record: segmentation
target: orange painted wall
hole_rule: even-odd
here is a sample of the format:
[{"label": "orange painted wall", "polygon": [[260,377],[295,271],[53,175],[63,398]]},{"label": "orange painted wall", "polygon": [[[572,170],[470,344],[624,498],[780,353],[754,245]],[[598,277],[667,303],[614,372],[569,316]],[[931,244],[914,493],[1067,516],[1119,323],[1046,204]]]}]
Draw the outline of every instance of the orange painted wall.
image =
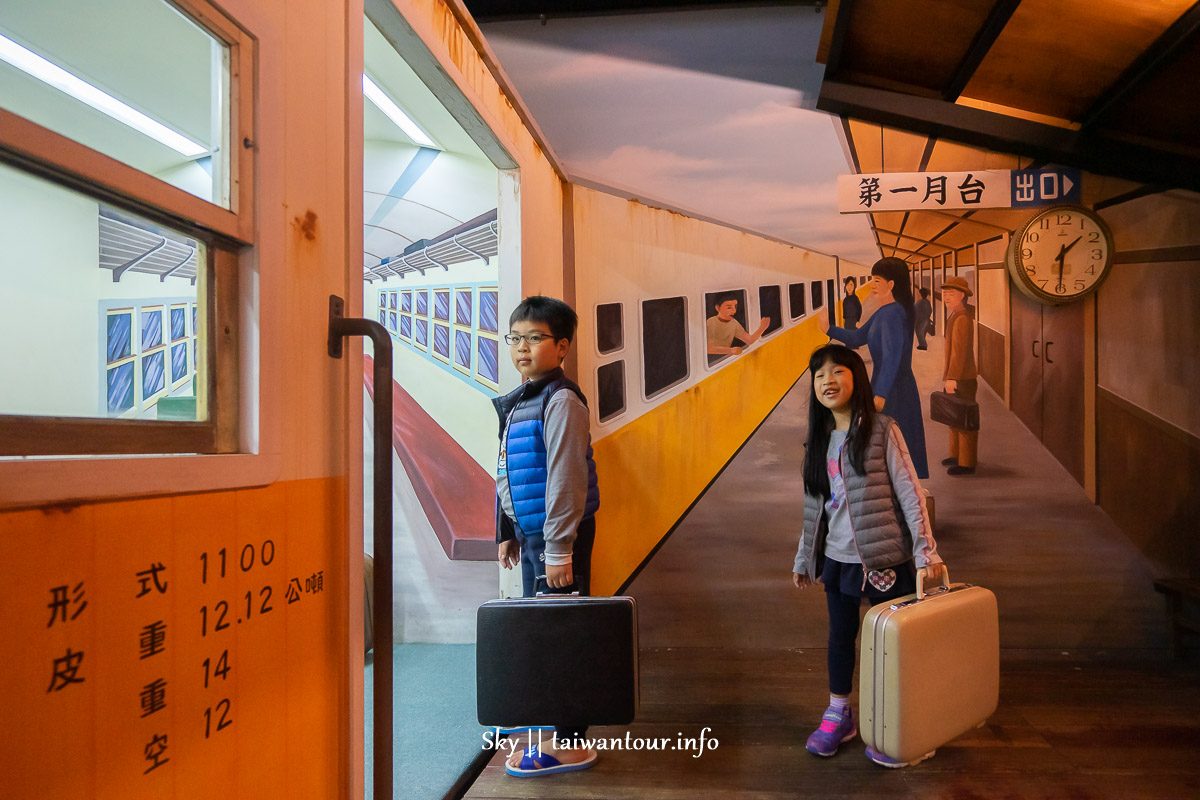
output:
[{"label": "orange painted wall", "polygon": [[[341,795],[346,669],[345,556],[338,532],[345,518],[346,486],[342,478],[280,482],[266,488],[0,514],[0,624],[7,650],[0,676],[0,794],[7,798],[143,798],[244,797],[329,798]],[[162,709],[148,713],[141,695],[154,681],[163,681]],[[160,621],[166,626],[161,648],[142,645],[146,627]],[[75,653],[77,670],[55,680],[55,660]],[[156,769],[145,748],[164,734],[166,747]],[[145,586],[137,574],[158,565],[162,593],[147,573]],[[227,650],[229,671],[221,679],[214,674]],[[226,550],[225,577],[220,577],[221,549]],[[53,587],[66,588],[57,607]],[[229,605],[221,631],[221,602]],[[289,584],[300,588],[289,603]],[[206,552],[207,580],[201,575]]]}]

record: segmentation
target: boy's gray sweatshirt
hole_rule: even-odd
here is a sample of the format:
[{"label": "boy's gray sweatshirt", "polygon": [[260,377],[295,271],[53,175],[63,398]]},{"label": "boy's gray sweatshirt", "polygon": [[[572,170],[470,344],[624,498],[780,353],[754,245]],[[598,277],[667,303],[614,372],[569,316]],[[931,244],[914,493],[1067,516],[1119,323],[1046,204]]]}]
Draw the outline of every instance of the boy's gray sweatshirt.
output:
[{"label": "boy's gray sweatshirt", "polygon": [[[590,422],[587,408],[574,391],[564,387],[553,394],[546,405],[543,429],[547,455],[546,518],[542,532],[545,543],[546,565],[561,566],[571,563],[574,540],[585,511],[588,485],[587,449],[590,435]],[[497,490],[502,510],[518,529],[508,478],[506,472],[497,476]],[[508,427],[506,422],[504,441],[508,438]]]}]

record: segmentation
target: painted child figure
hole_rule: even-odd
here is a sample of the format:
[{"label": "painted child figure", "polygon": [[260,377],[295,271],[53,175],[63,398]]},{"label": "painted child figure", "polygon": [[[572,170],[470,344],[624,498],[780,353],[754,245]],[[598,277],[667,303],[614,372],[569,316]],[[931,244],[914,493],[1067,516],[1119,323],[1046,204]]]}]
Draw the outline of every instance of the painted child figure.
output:
[{"label": "painted child figure", "polygon": [[[519,388],[493,401],[499,417],[501,445],[497,473],[497,535],[499,563],[506,569],[521,564],[524,596],[540,594],[590,594],[590,562],[595,533],[595,514],[600,501],[590,439],[589,412],[581,389],[565,376],[561,366],[570,348],[577,325],[577,315],[566,303],[549,297],[531,296],[520,303],[510,316],[510,333],[505,336],[513,363],[525,380]],[[526,749],[516,751],[506,764],[507,773],[523,777],[589,768],[596,760],[596,751],[578,746],[587,729],[557,727],[553,737],[531,736]]]},{"label": "painted child figure", "polygon": [[[938,554],[916,472],[897,423],[876,410],[866,367],[856,351],[831,343],[814,351],[808,366],[813,379],[804,465],[805,505],[803,528],[793,570],[793,584],[802,589],[818,581],[824,584],[830,625],[828,652],[830,703],[817,730],[807,739],[806,750],[827,758],[858,733],[855,716],[849,702],[856,658],[855,648],[864,598],[872,605],[915,592],[917,568],[923,571],[926,586],[940,581],[945,569]],[[886,767],[908,766],[872,749],[867,747],[867,757]]]}]

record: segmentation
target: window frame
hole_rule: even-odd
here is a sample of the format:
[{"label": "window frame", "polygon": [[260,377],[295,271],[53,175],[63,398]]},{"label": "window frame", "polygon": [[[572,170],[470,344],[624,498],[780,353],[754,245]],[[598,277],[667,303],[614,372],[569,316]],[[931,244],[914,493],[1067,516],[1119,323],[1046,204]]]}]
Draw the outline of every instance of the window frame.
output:
[{"label": "window frame", "polygon": [[[197,265],[197,302],[204,305],[204,316],[191,326],[214,335],[183,337],[204,339],[205,359],[191,354],[200,421],[166,421],[95,417],[65,417],[0,414],[0,509],[27,506],[78,496],[72,482],[88,486],[87,495],[97,499],[260,483],[278,470],[278,453],[258,459],[265,438],[277,447],[277,421],[260,430],[260,415],[266,412],[262,396],[242,397],[242,385],[265,386],[268,364],[257,350],[245,352],[260,368],[253,376],[243,376],[243,321],[261,326],[275,321],[279,310],[267,301],[255,313],[242,306],[243,292],[253,292],[251,274],[259,276],[261,297],[267,297],[276,272],[259,251],[256,230],[258,196],[255,183],[259,146],[256,130],[255,85],[281,75],[282,63],[260,64],[260,38],[204,0],[171,0],[172,5],[227,48],[229,68],[227,123],[221,146],[227,157],[229,209],[203,199],[5,109],[0,109],[0,163],[60,187],[176,230],[205,243],[206,258]],[[173,456],[192,459],[222,456],[225,464],[206,470],[191,467],[186,478],[170,477],[162,459]],[[164,385],[170,389],[170,306],[164,309]],[[124,459],[119,469],[106,456],[144,456]],[[135,407],[140,404],[141,386],[135,386]],[[47,486],[47,470],[55,477]],[[236,469],[225,457],[236,458]]]},{"label": "window frame", "polygon": [[[688,295],[668,295],[660,297],[639,299],[638,312],[639,339],[642,347],[639,356],[639,374],[642,401],[649,402],[658,399],[665,399],[668,394],[687,384],[692,375],[691,340],[692,336],[689,322],[692,304]],[[675,380],[656,389],[651,393],[648,389],[646,362],[645,356],[647,337],[645,321],[645,303],[664,300],[683,300],[683,323],[682,327],[684,362],[684,374]]]},{"label": "window frame", "polygon": [[[475,328],[476,333],[473,345],[473,356],[475,363],[472,373],[477,382],[493,391],[499,392],[500,363],[499,356],[501,352],[499,330],[500,325],[499,312],[499,288],[495,285],[478,287],[475,300],[474,313],[476,321]],[[479,372],[480,357],[479,348],[483,340],[488,340],[494,342],[497,355],[496,362],[497,380],[494,381]],[[482,298],[485,293],[494,294],[496,299],[496,331],[492,332],[481,327],[482,313]]]}]

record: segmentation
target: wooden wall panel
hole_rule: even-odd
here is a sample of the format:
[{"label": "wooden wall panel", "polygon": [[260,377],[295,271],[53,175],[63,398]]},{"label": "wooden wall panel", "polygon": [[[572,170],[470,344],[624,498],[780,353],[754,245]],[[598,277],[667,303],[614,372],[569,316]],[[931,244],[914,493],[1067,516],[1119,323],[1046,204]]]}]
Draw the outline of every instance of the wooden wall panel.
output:
[{"label": "wooden wall panel", "polygon": [[979,349],[978,367],[980,375],[1002,399],[1005,394],[1005,372],[1006,340],[1003,334],[997,332],[983,325],[978,325]]},{"label": "wooden wall panel", "polygon": [[[4,797],[138,798],[251,797],[328,798],[343,796],[348,637],[346,622],[345,549],[346,480],[311,478],[257,489],[0,514],[0,626],[10,653],[0,664],[0,773]],[[74,673],[63,660],[68,653],[76,657]],[[158,767],[150,754],[162,746]],[[153,645],[153,629],[164,637]]]},{"label": "wooden wall panel", "polygon": [[1097,503],[1156,566],[1163,576],[1200,578],[1200,545],[1196,533],[1200,510],[1200,440],[1160,420],[1102,388],[1097,388],[1097,448],[1098,454]]}]

